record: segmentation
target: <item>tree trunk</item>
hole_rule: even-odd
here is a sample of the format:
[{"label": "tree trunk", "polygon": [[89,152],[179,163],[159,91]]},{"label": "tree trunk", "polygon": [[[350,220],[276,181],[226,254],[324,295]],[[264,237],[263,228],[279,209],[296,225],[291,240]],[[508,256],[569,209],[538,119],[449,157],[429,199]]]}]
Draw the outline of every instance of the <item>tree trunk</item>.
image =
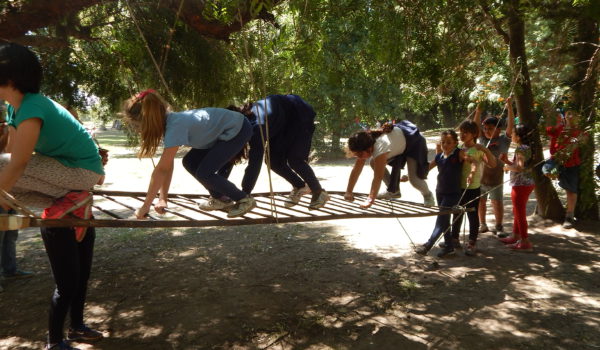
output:
[{"label": "tree trunk", "polygon": [[533,172],[535,183],[535,193],[537,200],[537,214],[543,217],[558,221],[563,219],[564,215],[564,209],[553,186],[549,179],[542,174],[541,169],[543,158],[543,150],[538,125],[540,121],[533,112],[533,96],[527,62],[525,46],[525,28],[523,18],[519,10],[519,0],[512,0],[507,9],[509,48],[510,60],[515,76],[519,77],[515,87],[515,95],[517,106],[517,112],[522,123],[533,130],[533,134],[531,146],[533,153],[533,160],[536,165]]},{"label": "tree trunk", "polygon": [[[594,56],[600,49],[596,46],[599,42],[599,34],[598,22],[589,16],[587,11],[579,11],[577,34],[574,40],[576,49],[573,59],[574,69],[570,83],[572,90],[571,102],[574,109],[580,113],[580,127],[588,132],[590,136],[583,143],[580,148],[580,152],[582,163],[580,169],[579,194],[575,212],[577,218],[598,220],[598,200],[595,194],[594,154],[595,150],[593,132],[596,119],[595,108],[595,96],[598,77]],[[588,64],[581,64],[584,62],[591,62]]]},{"label": "tree trunk", "polygon": [[332,155],[336,155],[340,153],[341,149],[341,141],[342,119],[342,107],[341,96],[337,95],[333,97],[333,110],[334,114],[332,122],[332,131],[331,140],[330,151]]}]

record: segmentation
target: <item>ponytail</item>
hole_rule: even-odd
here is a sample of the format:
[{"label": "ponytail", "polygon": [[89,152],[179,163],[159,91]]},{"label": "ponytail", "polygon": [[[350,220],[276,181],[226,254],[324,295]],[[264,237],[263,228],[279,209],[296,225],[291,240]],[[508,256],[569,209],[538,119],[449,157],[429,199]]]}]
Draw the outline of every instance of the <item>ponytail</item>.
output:
[{"label": "ponytail", "polygon": [[123,113],[124,121],[140,134],[141,140],[141,146],[137,157],[152,157],[156,152],[164,136],[166,125],[166,114],[169,110],[169,106],[159,94],[153,90],[145,90],[145,91],[125,101],[123,109]]}]

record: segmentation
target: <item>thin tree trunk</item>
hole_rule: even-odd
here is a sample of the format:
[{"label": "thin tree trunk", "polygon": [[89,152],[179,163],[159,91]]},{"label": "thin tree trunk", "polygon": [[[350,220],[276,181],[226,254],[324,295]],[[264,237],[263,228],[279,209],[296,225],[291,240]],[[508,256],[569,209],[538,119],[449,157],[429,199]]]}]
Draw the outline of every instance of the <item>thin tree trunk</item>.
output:
[{"label": "thin tree trunk", "polygon": [[520,120],[528,127],[534,130],[531,147],[533,152],[533,160],[536,165],[533,173],[536,186],[535,191],[537,202],[537,214],[543,217],[558,221],[563,219],[564,215],[564,209],[553,186],[549,179],[542,174],[541,169],[541,163],[544,158],[543,151],[538,125],[540,121],[533,112],[533,96],[527,62],[525,46],[525,28],[522,16],[518,9],[519,7],[519,0],[512,0],[509,5],[506,13],[508,21],[509,52],[511,64],[515,73],[518,78],[516,85],[515,94],[517,105],[517,109]]},{"label": "thin tree trunk", "polygon": [[334,96],[333,99],[334,116],[331,140],[331,145],[330,150],[331,154],[339,154],[341,151],[341,145],[342,115],[341,108],[342,110],[342,105],[341,101],[340,96]]},{"label": "thin tree trunk", "polygon": [[578,218],[598,220],[598,200],[595,195],[594,166],[594,144],[593,129],[596,121],[595,106],[595,96],[598,77],[594,55],[598,53],[599,34],[598,22],[582,11],[579,15],[578,19],[577,35],[574,39],[576,50],[574,56],[574,70],[571,83],[572,89],[572,105],[581,114],[580,127],[588,131],[590,135],[580,147],[582,163],[580,169],[579,193],[575,213]]}]

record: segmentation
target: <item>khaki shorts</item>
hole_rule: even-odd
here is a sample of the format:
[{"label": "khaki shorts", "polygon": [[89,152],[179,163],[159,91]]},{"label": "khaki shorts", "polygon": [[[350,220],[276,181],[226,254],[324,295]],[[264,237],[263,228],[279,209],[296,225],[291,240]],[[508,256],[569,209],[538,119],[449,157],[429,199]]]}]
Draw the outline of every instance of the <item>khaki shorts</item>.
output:
[{"label": "khaki shorts", "polygon": [[486,201],[489,195],[490,200],[494,200],[503,201],[503,184],[502,184],[495,186],[481,185],[481,186],[481,200]]}]

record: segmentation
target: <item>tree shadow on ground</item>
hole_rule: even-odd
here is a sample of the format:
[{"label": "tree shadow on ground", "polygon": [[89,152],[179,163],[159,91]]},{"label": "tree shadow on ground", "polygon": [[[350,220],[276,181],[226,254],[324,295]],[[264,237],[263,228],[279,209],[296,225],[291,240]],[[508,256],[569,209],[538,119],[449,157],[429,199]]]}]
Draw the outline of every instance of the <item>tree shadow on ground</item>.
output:
[{"label": "tree shadow on ground", "polygon": [[[590,235],[568,237],[535,233],[536,251],[533,255],[509,252],[489,235],[482,237],[480,255],[475,258],[461,256],[443,260],[409,254],[389,259],[351,246],[334,224],[322,223],[172,230],[99,229],[93,274],[90,284],[86,316],[89,323],[105,332],[108,338],[94,345],[94,349],[416,349],[434,348],[457,349],[500,348],[507,349],[548,348],[583,349],[600,343],[597,327],[600,319],[597,276],[600,265],[598,238]],[[16,349],[40,348],[45,337],[47,304],[53,283],[38,236],[30,234],[24,243],[26,256],[35,263],[37,278],[13,282],[1,296],[0,345],[9,344]]]}]

